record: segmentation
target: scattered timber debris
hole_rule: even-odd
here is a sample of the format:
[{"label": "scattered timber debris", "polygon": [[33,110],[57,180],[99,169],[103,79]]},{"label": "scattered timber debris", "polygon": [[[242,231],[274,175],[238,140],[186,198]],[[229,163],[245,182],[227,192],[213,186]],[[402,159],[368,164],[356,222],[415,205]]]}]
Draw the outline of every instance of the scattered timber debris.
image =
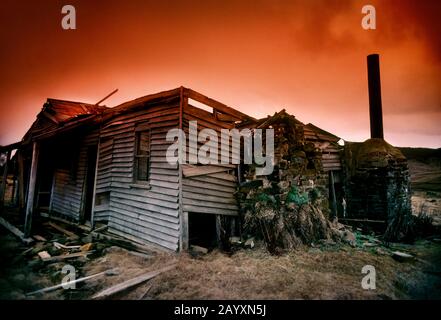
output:
[{"label": "scattered timber debris", "polygon": [[85,244],[81,246],[80,246],[79,250],[80,248],[80,251],[84,252],[85,251],[90,251],[93,246],[93,243],[87,243]]},{"label": "scattered timber debris", "polygon": [[147,298],[147,294],[148,294],[153,285],[153,284],[150,283],[147,287],[144,293],[140,296],[138,300],[145,300]]},{"label": "scattered timber debris", "polygon": [[34,235],[33,237],[36,241],[47,242],[47,239],[39,235]]},{"label": "scattered timber debris", "polygon": [[392,251],[392,258],[393,258],[398,261],[401,262],[411,261],[415,259],[414,258],[412,255],[402,252],[398,251],[394,251],[393,253]]},{"label": "scattered timber debris", "polygon": [[57,242],[53,242],[55,248],[56,247],[58,249],[68,249],[66,250],[75,249],[80,249],[81,247],[80,245],[68,246],[61,244]]},{"label": "scattered timber debris", "polygon": [[191,244],[190,249],[193,253],[200,254],[206,254],[208,253],[208,249],[200,246],[194,245],[192,245]]},{"label": "scattered timber debris", "polygon": [[0,217],[0,224],[2,225],[13,234],[20,239],[23,243],[28,244],[30,244],[35,241],[31,238],[25,237],[23,232],[21,231],[17,228],[4,219],[5,218]]},{"label": "scattered timber debris", "polygon": [[38,253],[38,256],[44,261],[46,261],[51,258],[51,255],[46,251],[42,251]]},{"label": "scattered timber debris", "polygon": [[64,283],[53,286],[30,292],[25,295],[29,296],[32,295],[45,293],[56,290],[62,288],[68,287],[73,284],[79,283],[94,278],[104,275],[108,276],[120,274],[117,268],[115,268],[92,275],[84,277]]},{"label": "scattered timber debris", "polygon": [[47,225],[53,228],[58,231],[63,233],[69,237],[69,238],[74,239],[78,239],[79,237],[79,236],[72,232],[67,230],[64,228],[53,222],[48,222],[44,224]]},{"label": "scattered timber debris", "polygon": [[172,269],[176,267],[176,265],[172,265],[160,269],[155,271],[147,272],[149,273],[144,274],[108,288],[92,296],[92,299],[103,299],[111,296],[115,294],[138,285],[151,279],[162,273]]}]

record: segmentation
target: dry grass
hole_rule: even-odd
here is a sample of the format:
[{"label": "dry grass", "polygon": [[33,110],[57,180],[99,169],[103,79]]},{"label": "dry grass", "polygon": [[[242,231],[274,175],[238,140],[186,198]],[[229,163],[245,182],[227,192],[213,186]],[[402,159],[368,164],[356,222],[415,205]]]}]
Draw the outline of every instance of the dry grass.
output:
[{"label": "dry grass", "polygon": [[[25,250],[20,245],[17,249],[13,236],[2,236],[2,257],[12,257],[1,266],[0,297],[4,299],[88,299],[96,293],[104,289],[147,272],[159,269],[167,265],[176,264],[176,268],[162,274],[146,283],[115,296],[111,299],[141,299],[149,288],[146,299],[354,299],[441,298],[441,291],[439,271],[441,270],[441,245],[437,243],[427,242],[411,246],[399,245],[391,250],[383,248],[379,254],[375,248],[354,248],[344,245],[324,245],[320,248],[301,247],[279,256],[271,256],[260,244],[252,250],[241,250],[231,255],[217,251],[195,258],[186,253],[178,254],[156,253],[146,256],[140,256],[121,248],[113,247],[104,250],[104,254],[90,260],[70,261],[77,269],[77,277],[91,275],[108,269],[119,268],[120,274],[115,276],[105,276],[91,280],[77,286],[76,290],[59,290],[40,296],[26,297],[23,293],[59,283],[64,275],[59,272],[65,263],[56,263],[48,265],[35,265],[39,258],[28,260],[21,258],[20,263],[14,262],[13,257],[18,257],[17,253]],[[362,267],[368,264],[375,266],[377,274],[377,290],[368,291],[361,289]],[[394,260],[386,253],[392,250],[398,250],[408,252],[417,257],[417,261],[401,263]]]},{"label": "dry grass", "polygon": [[[426,291],[427,277],[423,270],[428,265],[420,262],[402,263],[393,260],[390,256],[348,247],[324,250],[303,248],[281,256],[271,256],[262,247],[252,250],[242,250],[230,256],[215,250],[208,255],[198,258],[194,258],[187,254],[174,255],[160,254],[148,259],[141,258],[121,249],[114,249],[105,256],[92,262],[88,267],[88,273],[97,272],[113,267],[119,267],[122,271],[120,276],[110,277],[88,284],[88,288],[95,292],[104,288],[148,271],[158,269],[163,266],[176,263],[178,267],[157,277],[149,283],[114,298],[121,299],[139,299],[149,286],[148,297],[152,299],[383,299],[412,298],[412,288],[416,287],[430,297],[436,297],[437,292],[431,292],[430,286]],[[361,289],[362,267],[368,264],[375,266],[377,274],[377,289],[369,291]]]}]

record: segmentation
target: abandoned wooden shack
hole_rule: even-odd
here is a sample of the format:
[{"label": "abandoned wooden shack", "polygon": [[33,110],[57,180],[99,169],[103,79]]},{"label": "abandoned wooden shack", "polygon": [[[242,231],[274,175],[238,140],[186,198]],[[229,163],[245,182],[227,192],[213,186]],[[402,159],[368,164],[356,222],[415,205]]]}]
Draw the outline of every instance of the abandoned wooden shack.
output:
[{"label": "abandoned wooden shack", "polygon": [[[219,133],[222,128],[233,128],[237,122],[253,119],[247,115],[192,90],[182,87],[176,89],[146,96],[111,108],[83,103],[49,99],[20,143],[4,147],[0,151],[10,155],[12,150],[17,150],[14,159],[18,164],[18,206],[24,210],[24,235],[28,236],[31,232],[32,216],[42,213],[63,218],[75,223],[93,226],[98,222],[107,224],[109,232],[137,242],[152,244],[170,250],[185,250],[190,243],[209,245],[219,239],[221,216],[227,216],[228,224],[239,212],[234,194],[236,190],[236,164],[216,165],[170,164],[165,157],[167,149],[173,142],[165,140],[169,129],[180,128],[189,133],[189,121],[196,120],[198,125],[197,130],[211,129]],[[189,142],[186,154],[197,153]],[[207,111],[192,105],[202,104]]]},{"label": "abandoned wooden shack", "polygon": [[[8,175],[12,172],[13,197],[21,212],[23,237],[31,235],[33,215],[55,216],[92,228],[98,223],[107,224],[108,232],[142,244],[147,244],[174,251],[185,250],[191,245],[212,246],[241,231],[238,217],[243,211],[246,184],[275,186],[273,195],[283,202],[285,197],[294,191],[296,197],[303,193],[309,194],[328,219],[338,218],[363,221],[378,220],[387,226],[388,234],[404,233],[411,214],[409,176],[406,160],[399,151],[385,142],[383,137],[378,58],[369,78],[372,138],[361,144],[347,143],[342,146],[340,138],[311,124],[304,124],[284,110],[266,118],[258,120],[190,89],[182,87],[142,97],[111,108],[95,104],[48,99],[31,127],[20,142],[0,148],[0,153],[4,154],[0,190],[0,207],[4,204]],[[185,159],[198,154],[199,146],[207,142],[191,136],[192,121],[197,121],[196,135],[209,128],[222,139],[221,129],[275,129],[274,172],[268,177],[257,177],[252,165],[243,166],[243,154],[230,148],[227,154],[239,164],[170,163],[166,158],[167,151],[174,142],[166,138],[171,129],[182,129],[186,134]]]}]

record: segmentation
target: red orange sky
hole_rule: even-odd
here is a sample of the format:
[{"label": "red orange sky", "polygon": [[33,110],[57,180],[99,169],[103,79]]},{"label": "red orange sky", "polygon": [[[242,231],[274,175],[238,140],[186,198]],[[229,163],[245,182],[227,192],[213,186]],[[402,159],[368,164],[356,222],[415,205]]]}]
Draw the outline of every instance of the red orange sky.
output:
[{"label": "red orange sky", "polygon": [[[120,91],[105,103],[110,107],[140,96],[184,85],[256,117],[266,116],[284,108],[303,122],[311,122],[350,141],[363,141],[369,137],[366,55],[379,52],[381,67],[385,138],[396,146],[441,147],[441,1],[384,0],[380,1],[260,0],[120,1],[45,1],[1,0],[0,7],[0,146],[20,140],[48,97],[94,103],[117,87]],[[377,29],[369,32],[361,28],[361,8],[366,4],[375,5],[377,12]],[[77,30],[66,31],[61,28],[61,7],[66,4],[74,5],[77,11]]]}]

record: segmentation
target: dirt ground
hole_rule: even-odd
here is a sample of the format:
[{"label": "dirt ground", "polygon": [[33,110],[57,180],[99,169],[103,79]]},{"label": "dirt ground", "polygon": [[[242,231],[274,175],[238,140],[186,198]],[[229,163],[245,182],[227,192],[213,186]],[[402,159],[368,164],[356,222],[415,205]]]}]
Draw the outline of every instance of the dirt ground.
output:
[{"label": "dirt ground", "polygon": [[[88,299],[96,293],[108,287],[147,272],[159,269],[165,266],[176,264],[175,268],[160,275],[145,283],[110,298],[115,299],[315,299],[441,299],[441,245],[438,239],[420,241],[413,245],[393,244],[389,248],[379,245],[366,247],[361,240],[355,248],[344,244],[324,244],[309,248],[302,248],[280,256],[271,256],[259,244],[253,249],[241,249],[233,254],[222,253],[216,250],[204,255],[196,257],[187,253],[175,254],[152,252],[148,254],[141,254],[100,242],[94,244],[97,253],[86,258],[78,258],[64,262],[45,263],[21,243],[1,227],[0,242],[0,275],[0,299]],[[116,268],[120,271],[116,276],[104,275],[77,285],[75,290],[60,289],[41,295],[25,295],[29,292],[60,283],[64,275],[60,271],[67,262],[73,265],[77,271],[77,278]],[[361,286],[361,280],[364,275],[360,271],[364,265],[373,265],[376,270],[376,290],[364,290]],[[397,250],[408,253],[415,257],[411,261],[400,262],[391,257],[391,252]]]},{"label": "dirt ground", "polygon": [[413,213],[417,215],[422,214],[430,216],[433,220],[433,224],[441,228],[441,164],[437,163],[424,163],[420,161],[413,160],[409,160],[409,167],[412,179],[412,207]]},{"label": "dirt ground", "polygon": [[[48,241],[35,243],[30,247],[26,246],[0,226],[0,299],[89,299],[99,291],[147,272],[156,270],[168,265],[176,265],[176,267],[144,283],[111,297],[113,299],[323,299],[441,299],[441,249],[440,236],[433,236],[410,245],[400,244],[390,244],[386,246],[378,242],[366,241],[367,238],[356,232],[357,239],[355,248],[347,244],[328,243],[317,244],[313,247],[305,247],[277,256],[269,255],[259,242],[254,249],[241,249],[231,254],[215,250],[205,255],[193,256],[187,253],[175,254],[152,252],[141,254],[118,247],[108,242],[93,240],[85,233],[77,240],[66,239],[64,235],[44,229],[36,230]],[[409,165],[412,178],[412,204],[415,215],[423,213],[432,217],[434,225],[441,226],[441,165],[410,160]],[[105,275],[77,284],[75,290],[60,289],[41,295],[26,295],[32,291],[59,284],[65,276],[61,271],[67,263],[76,269],[76,278],[92,275],[110,269],[118,268],[118,275]],[[88,256],[52,263],[42,261],[36,253],[46,250],[53,256],[67,253],[53,247],[54,240],[70,246],[92,242],[94,253]],[[361,286],[362,275],[361,270],[364,265],[373,265],[376,271],[376,290],[364,290]],[[413,258],[407,261],[398,261],[392,257],[394,250],[410,254]]]}]

